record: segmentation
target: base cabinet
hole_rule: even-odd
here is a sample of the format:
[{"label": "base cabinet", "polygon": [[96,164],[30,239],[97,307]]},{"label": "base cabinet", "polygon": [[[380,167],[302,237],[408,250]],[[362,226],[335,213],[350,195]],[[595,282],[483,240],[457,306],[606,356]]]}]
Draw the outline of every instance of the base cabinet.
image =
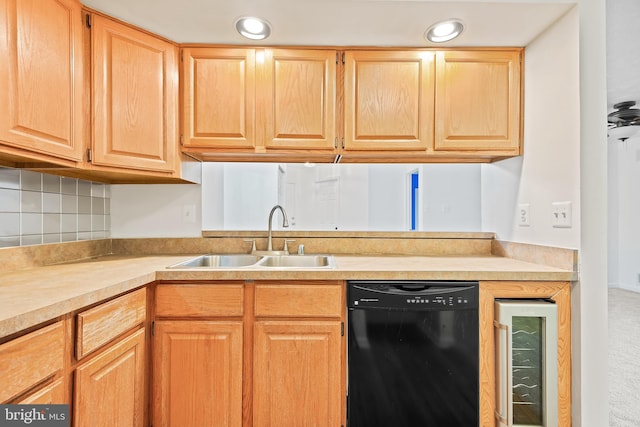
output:
[{"label": "base cabinet", "polygon": [[480,427],[493,427],[497,425],[495,417],[496,405],[496,351],[494,331],[495,308],[494,304],[496,299],[548,299],[554,301],[557,307],[557,363],[558,385],[557,417],[550,425],[561,427],[571,427],[571,303],[570,298],[571,290],[569,282],[534,282],[482,281],[480,285],[479,299],[480,311],[480,365]]},{"label": "base cabinet", "polygon": [[140,427],[144,426],[145,350],[145,329],[140,329],[132,335],[122,340],[96,357],[91,359],[77,368],[75,373],[74,392],[74,427],[96,427],[105,426]]},{"label": "base cabinet", "polygon": [[341,321],[293,321],[257,321],[254,328],[254,356],[253,421],[255,426],[274,427],[337,426],[341,425],[341,406],[344,400],[341,390]]},{"label": "base cabinet", "polygon": [[242,426],[242,370],[243,326],[241,321],[175,321],[170,320],[155,322],[154,349],[154,426],[197,426],[238,427]]},{"label": "base cabinet", "polygon": [[221,282],[194,284],[186,283],[158,284],[155,294],[156,310],[153,343],[153,426],[274,427],[337,427],[346,424],[346,386],[345,339],[343,335],[344,311],[344,283],[340,281],[289,281]]}]

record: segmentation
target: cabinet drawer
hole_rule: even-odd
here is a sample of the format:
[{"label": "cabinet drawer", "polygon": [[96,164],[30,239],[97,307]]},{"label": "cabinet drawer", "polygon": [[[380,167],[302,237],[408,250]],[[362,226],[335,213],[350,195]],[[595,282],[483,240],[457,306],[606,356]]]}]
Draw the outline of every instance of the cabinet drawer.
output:
[{"label": "cabinet drawer", "polygon": [[255,315],[267,317],[293,317],[297,316],[310,317],[340,317],[343,312],[343,288],[340,283],[314,282],[313,283],[291,284],[273,284],[257,283],[255,287]]},{"label": "cabinet drawer", "polygon": [[205,284],[159,284],[156,289],[156,315],[160,317],[198,317],[221,316],[243,316],[244,294],[243,284],[236,282],[227,283]]},{"label": "cabinet drawer", "polygon": [[80,359],[108,342],[119,335],[142,323],[146,316],[146,289],[143,288],[120,297],[80,313],[77,316],[76,358]]},{"label": "cabinet drawer", "polygon": [[26,397],[14,403],[17,404],[59,404],[68,403],[65,394],[64,382],[62,378],[59,379]]},{"label": "cabinet drawer", "polygon": [[2,378],[2,385],[0,389],[0,402],[4,402],[14,396],[27,390],[63,368],[64,342],[64,328],[62,322],[58,322],[6,343],[0,346],[0,371]]}]

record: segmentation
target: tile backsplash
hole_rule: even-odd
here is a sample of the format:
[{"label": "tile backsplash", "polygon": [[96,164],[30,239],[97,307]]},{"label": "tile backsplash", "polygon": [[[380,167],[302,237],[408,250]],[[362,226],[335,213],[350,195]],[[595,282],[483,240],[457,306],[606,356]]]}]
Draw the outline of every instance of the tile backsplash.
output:
[{"label": "tile backsplash", "polygon": [[0,247],[20,246],[71,241],[110,238],[110,185],[23,170],[0,167]]}]

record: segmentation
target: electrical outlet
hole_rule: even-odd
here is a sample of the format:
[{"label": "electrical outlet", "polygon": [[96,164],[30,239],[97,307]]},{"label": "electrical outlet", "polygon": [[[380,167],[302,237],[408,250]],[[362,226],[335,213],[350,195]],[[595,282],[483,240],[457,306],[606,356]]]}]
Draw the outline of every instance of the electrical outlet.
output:
[{"label": "electrical outlet", "polygon": [[196,209],[195,205],[183,205],[182,215],[182,219],[183,223],[195,223],[196,215]]},{"label": "electrical outlet", "polygon": [[566,201],[564,202],[552,202],[552,227],[557,228],[572,228],[572,211],[571,202]]},{"label": "electrical outlet", "polygon": [[530,226],[530,205],[528,204],[520,204],[518,207],[518,225],[521,226]]}]

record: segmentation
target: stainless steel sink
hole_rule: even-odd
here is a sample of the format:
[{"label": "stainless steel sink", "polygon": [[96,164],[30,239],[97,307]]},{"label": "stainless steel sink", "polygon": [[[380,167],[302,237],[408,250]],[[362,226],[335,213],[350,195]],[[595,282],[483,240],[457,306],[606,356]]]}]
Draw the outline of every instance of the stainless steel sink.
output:
[{"label": "stainless steel sink", "polygon": [[277,268],[334,268],[335,264],[333,256],[329,255],[283,255],[279,256],[265,256],[262,260],[258,262],[258,266]]},{"label": "stainless steel sink", "polygon": [[263,258],[262,257],[253,255],[241,254],[207,254],[179,263],[170,266],[167,268],[223,268],[244,267],[254,265]]},{"label": "stainless steel sink", "polygon": [[334,257],[330,255],[273,255],[263,256],[244,254],[208,254],[196,257],[183,262],[174,264],[168,267],[174,269],[208,268],[212,269],[219,268],[241,268],[245,267],[264,268],[281,268],[285,269],[290,268],[335,268],[335,264]]}]

